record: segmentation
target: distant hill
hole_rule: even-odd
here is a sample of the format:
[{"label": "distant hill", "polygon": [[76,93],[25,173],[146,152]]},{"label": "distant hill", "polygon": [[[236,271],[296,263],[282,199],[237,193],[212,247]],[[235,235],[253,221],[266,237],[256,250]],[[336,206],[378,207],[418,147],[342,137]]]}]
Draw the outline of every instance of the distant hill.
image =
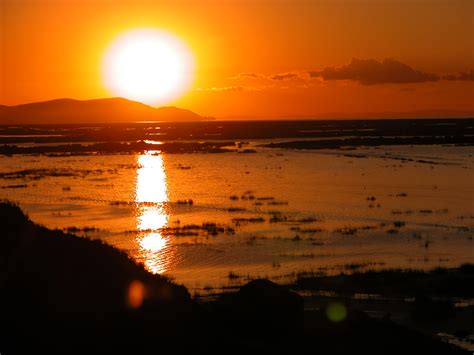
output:
[{"label": "distant hill", "polygon": [[191,111],[175,107],[165,107],[155,108],[142,103],[121,98],[107,98],[105,99],[84,100],[64,99],[59,99],[42,102],[31,103],[14,106],[4,106],[0,105],[0,124],[38,124],[49,123],[53,124],[62,123],[119,123],[145,121],[198,121],[210,119],[199,115]]}]

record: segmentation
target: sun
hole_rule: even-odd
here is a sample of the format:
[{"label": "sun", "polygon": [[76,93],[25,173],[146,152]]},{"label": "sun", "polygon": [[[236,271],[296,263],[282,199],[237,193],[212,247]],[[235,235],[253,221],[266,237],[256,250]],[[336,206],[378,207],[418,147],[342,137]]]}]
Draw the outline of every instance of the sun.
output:
[{"label": "sun", "polygon": [[116,38],[107,49],[103,61],[102,71],[104,84],[113,95],[118,96],[152,105],[163,104],[178,97],[186,91],[191,84],[193,77],[194,61],[190,51],[181,40],[169,33],[155,29],[136,29],[124,33]]}]

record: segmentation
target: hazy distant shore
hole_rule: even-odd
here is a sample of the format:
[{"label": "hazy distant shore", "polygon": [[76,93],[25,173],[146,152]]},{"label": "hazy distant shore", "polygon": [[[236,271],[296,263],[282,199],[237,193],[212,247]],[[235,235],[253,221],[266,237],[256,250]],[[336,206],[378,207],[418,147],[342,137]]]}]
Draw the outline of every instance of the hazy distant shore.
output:
[{"label": "hazy distant shore", "polygon": [[159,145],[141,142],[121,143],[113,142],[89,144],[85,145],[77,144],[40,146],[28,147],[20,147],[12,145],[8,145],[0,146],[0,154],[8,155],[19,154],[52,154],[69,153],[73,155],[85,155],[93,153],[106,154],[134,154],[146,151],[157,151],[165,153],[220,153],[230,151],[222,147],[226,146],[233,145],[233,142],[217,143],[182,143],[176,142],[164,143]]},{"label": "hazy distant shore", "polygon": [[[247,140],[297,139],[289,142],[264,142],[267,148],[323,149],[354,148],[364,146],[437,144],[474,145],[474,119],[421,119],[411,120],[399,120],[316,121],[267,121],[193,122],[67,125],[5,126],[0,126],[0,154],[88,153],[92,152],[105,153],[131,153],[149,150],[158,150],[169,153],[212,152],[227,152],[226,146],[233,146],[235,141],[244,148]],[[155,145],[160,142],[165,144]]]},{"label": "hazy distant shore", "polygon": [[474,134],[474,117],[465,119],[404,119],[382,120],[326,120],[228,121],[180,122],[104,123],[66,124],[32,125],[10,124],[0,125],[0,143],[29,142],[33,143],[133,141],[151,139],[163,141],[184,140],[262,139],[293,138],[379,137],[403,137],[418,136],[422,137],[447,136],[465,136]]},{"label": "hazy distant shore", "polygon": [[[235,151],[225,148],[240,144],[241,143],[227,142],[207,142],[191,143],[169,142],[158,145],[141,141],[137,142],[125,143],[107,142],[109,143],[48,145],[24,147],[13,145],[6,145],[0,146],[0,154],[6,155],[23,154],[51,154],[52,156],[63,153],[71,155],[85,155],[94,153],[105,154],[133,154],[156,150],[165,153],[173,154],[180,153],[223,153]],[[311,140],[284,142],[265,144],[261,146],[267,148],[300,149],[354,149],[358,147],[373,147],[397,145],[447,145],[470,146],[474,146],[474,136],[451,137],[421,137],[399,138],[363,138],[320,140],[315,141]],[[237,152],[248,153],[255,152],[250,149],[237,150]]]},{"label": "hazy distant shore", "polygon": [[352,138],[312,141],[314,140],[295,141],[265,144],[264,147],[269,148],[300,149],[333,149],[365,147],[372,147],[398,145],[453,145],[470,146],[474,145],[474,137],[468,136],[443,136],[441,137],[420,137],[398,138],[391,137],[389,138],[384,137],[374,138]]}]

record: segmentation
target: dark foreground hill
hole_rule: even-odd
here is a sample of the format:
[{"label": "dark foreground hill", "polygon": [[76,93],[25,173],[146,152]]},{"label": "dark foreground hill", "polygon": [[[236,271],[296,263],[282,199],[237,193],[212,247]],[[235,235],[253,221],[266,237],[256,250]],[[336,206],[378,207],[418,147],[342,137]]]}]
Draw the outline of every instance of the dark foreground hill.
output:
[{"label": "dark foreground hill", "polygon": [[188,110],[175,107],[165,107],[155,108],[142,103],[129,100],[122,98],[108,98],[106,99],[84,100],[62,99],[12,106],[0,106],[0,124],[54,124],[77,123],[122,123],[146,121],[198,121],[207,119]]},{"label": "dark foreground hill", "polygon": [[344,354],[348,353],[385,354],[415,353],[422,354],[465,354],[466,352],[386,321],[378,321],[348,307],[346,318],[331,322],[323,311],[304,311],[302,297],[266,280],[255,280],[242,287],[237,293],[226,295],[211,303],[199,304],[192,300],[184,287],[176,285],[165,278],[151,274],[129,259],[125,254],[106,244],[47,229],[31,222],[16,205],[0,202],[0,351],[2,355],[19,354],[251,354]]},{"label": "dark foreground hill", "polygon": [[97,240],[93,241],[66,234],[60,231],[52,231],[34,224],[14,205],[0,204],[1,235],[0,240],[0,290],[0,310],[2,330],[0,344],[6,348],[0,350],[2,354],[17,353],[32,353],[30,347],[37,348],[37,353],[89,353],[95,349],[100,353],[110,349],[126,349],[137,342],[138,349],[157,333],[162,346],[170,345],[179,333],[192,324],[196,306],[184,287],[173,284],[165,278],[151,274],[133,262],[122,252]]}]

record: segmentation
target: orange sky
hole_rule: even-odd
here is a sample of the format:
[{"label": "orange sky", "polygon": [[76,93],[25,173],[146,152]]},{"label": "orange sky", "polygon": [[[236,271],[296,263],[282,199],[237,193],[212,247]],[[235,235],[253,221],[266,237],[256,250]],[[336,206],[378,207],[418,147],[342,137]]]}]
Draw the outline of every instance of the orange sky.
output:
[{"label": "orange sky", "polygon": [[[0,5],[0,57],[1,63],[0,104],[8,105],[66,97],[86,99],[112,96],[105,87],[101,75],[101,64],[105,49],[117,35],[128,30],[145,27],[161,29],[175,34],[189,46],[196,59],[195,79],[190,90],[179,98],[166,104],[187,108],[203,115],[250,117],[281,117],[289,115],[320,116],[331,113],[356,116],[368,112],[397,112],[436,109],[474,111],[474,39],[474,0],[255,0],[243,1],[217,0],[213,1],[25,0],[1,0]],[[386,57],[395,60],[385,62]]]}]

